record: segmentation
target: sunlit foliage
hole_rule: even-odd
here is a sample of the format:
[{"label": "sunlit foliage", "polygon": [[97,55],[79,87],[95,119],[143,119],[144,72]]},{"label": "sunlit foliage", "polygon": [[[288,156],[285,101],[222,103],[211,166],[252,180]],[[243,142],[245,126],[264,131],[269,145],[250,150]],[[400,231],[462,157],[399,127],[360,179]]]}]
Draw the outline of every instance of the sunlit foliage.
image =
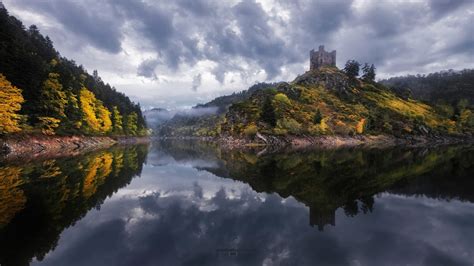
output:
[{"label": "sunlit foliage", "polygon": [[5,76],[0,73],[0,134],[16,132],[20,131],[21,129],[20,125],[21,117],[18,113],[21,109],[21,105],[24,101],[21,90],[12,85],[6,78]]},{"label": "sunlit foliage", "polygon": [[85,88],[82,88],[80,92],[80,102],[81,110],[83,114],[83,122],[82,124],[83,128],[86,132],[104,134],[109,132],[112,128],[112,122],[110,116],[111,114],[109,110],[104,106],[100,100],[96,99],[95,95],[91,92]]},{"label": "sunlit foliage", "polygon": [[123,122],[123,118],[118,109],[117,106],[114,106],[112,112],[112,132],[115,134],[122,134],[123,132],[123,125],[122,127]]}]

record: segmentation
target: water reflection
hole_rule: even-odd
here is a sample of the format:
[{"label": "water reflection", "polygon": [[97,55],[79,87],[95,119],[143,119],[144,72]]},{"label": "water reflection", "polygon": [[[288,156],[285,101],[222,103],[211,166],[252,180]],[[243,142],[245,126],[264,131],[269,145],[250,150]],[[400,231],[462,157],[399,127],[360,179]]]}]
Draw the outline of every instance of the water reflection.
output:
[{"label": "water reflection", "polygon": [[92,208],[100,206],[106,198],[130,182],[133,177],[140,174],[147,152],[147,146],[138,146],[131,148],[115,148],[110,150],[93,153],[78,157],[48,160],[24,165],[5,165],[0,167],[0,265],[26,265],[34,257],[42,259],[46,253],[55,247],[62,231],[72,225]]},{"label": "water reflection", "polygon": [[309,223],[322,231],[326,224],[335,225],[335,213],[338,208],[342,208],[347,216],[353,217],[360,212],[365,213],[371,212],[374,207],[374,195],[387,190],[406,195],[423,195],[440,199],[454,199],[474,201],[474,193],[471,189],[474,185],[474,153],[472,147],[444,147],[433,149],[369,149],[351,148],[331,150],[323,149],[290,150],[285,152],[260,153],[255,150],[221,150],[211,143],[201,142],[173,142],[168,141],[157,144],[159,150],[165,151],[179,161],[197,161],[197,158],[206,158],[208,166],[212,162],[213,167],[196,164],[196,168],[206,170],[218,176],[230,178],[246,182],[257,192],[277,193],[284,198],[291,196],[309,207],[310,218]]},{"label": "water reflection", "polygon": [[33,259],[33,264],[50,265],[316,265],[471,265],[474,260],[474,230],[473,193],[474,153],[472,147],[446,147],[434,149],[368,149],[306,150],[263,153],[259,150],[222,150],[211,143],[177,141],[154,142],[143,167],[147,147],[109,150],[80,157],[41,162],[31,165],[8,165],[0,168],[1,175],[6,177],[1,182],[0,265],[23,265]]}]

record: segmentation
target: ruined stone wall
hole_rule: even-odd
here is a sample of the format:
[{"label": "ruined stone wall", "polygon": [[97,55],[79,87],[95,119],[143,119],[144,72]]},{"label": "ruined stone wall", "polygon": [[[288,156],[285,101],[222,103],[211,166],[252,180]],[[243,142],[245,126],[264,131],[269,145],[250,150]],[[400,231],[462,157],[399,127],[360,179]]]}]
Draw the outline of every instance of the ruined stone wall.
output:
[{"label": "ruined stone wall", "polygon": [[314,49],[310,51],[310,70],[314,70],[319,68],[323,66],[336,66],[336,52],[335,50],[331,52],[327,52],[324,50],[324,46],[320,45],[318,51],[315,51]]}]

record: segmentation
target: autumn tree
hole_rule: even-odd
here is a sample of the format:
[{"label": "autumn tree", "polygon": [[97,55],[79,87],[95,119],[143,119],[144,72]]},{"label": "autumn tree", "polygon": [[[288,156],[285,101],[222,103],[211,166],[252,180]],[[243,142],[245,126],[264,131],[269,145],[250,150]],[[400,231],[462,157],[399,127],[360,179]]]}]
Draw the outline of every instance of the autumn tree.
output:
[{"label": "autumn tree", "polygon": [[109,132],[112,128],[112,122],[110,118],[111,113],[103,104],[100,100],[98,100],[92,92],[85,88],[82,88],[80,92],[80,107],[83,115],[82,128],[85,132],[90,133],[97,133],[104,134]]},{"label": "autumn tree", "polygon": [[15,132],[21,131],[20,125],[21,117],[17,112],[21,110],[21,105],[24,101],[21,90],[12,85],[6,78],[3,74],[0,74],[0,134],[10,133]]},{"label": "autumn tree", "polygon": [[138,117],[137,113],[133,112],[132,113],[126,116],[124,120],[124,132],[128,135],[137,135],[138,133],[138,127],[137,123],[138,121]]},{"label": "autumn tree", "polygon": [[79,100],[77,96],[72,91],[68,90],[66,93],[67,105],[66,103],[65,110],[66,118],[64,122],[63,124],[62,122],[62,129],[66,132],[70,132],[75,133],[79,131],[81,127],[82,123],[82,114],[81,109],[79,105]]},{"label": "autumn tree", "polygon": [[66,118],[65,109],[67,102],[67,98],[62,86],[59,80],[59,74],[55,73],[49,73],[48,77],[43,83],[38,101],[38,106],[40,115],[37,118],[39,127],[43,133],[50,135],[54,134],[56,130],[59,126],[62,119]]},{"label": "autumn tree", "polygon": [[96,103],[97,113],[97,117],[100,123],[100,132],[103,133],[107,133],[111,131],[112,130],[112,126],[111,113],[98,99]]},{"label": "autumn tree", "polygon": [[117,106],[114,106],[112,112],[112,132],[115,134],[122,134],[123,132],[123,128],[122,126],[123,122],[123,118],[119,111]]},{"label": "autumn tree", "polygon": [[41,91],[39,102],[40,113],[44,116],[55,117],[53,118],[61,119],[65,117],[65,108],[67,103],[67,99],[66,94],[63,90],[63,87],[59,81],[59,74],[55,73],[49,73],[48,78],[44,82]]}]

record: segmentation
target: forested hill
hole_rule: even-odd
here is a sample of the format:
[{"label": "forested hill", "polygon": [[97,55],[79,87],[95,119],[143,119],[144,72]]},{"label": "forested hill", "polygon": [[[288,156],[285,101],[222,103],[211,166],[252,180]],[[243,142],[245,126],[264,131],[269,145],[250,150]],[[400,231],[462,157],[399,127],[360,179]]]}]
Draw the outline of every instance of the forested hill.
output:
[{"label": "forested hill", "polygon": [[401,95],[411,96],[417,99],[427,101],[434,104],[448,104],[454,107],[460,103],[464,105],[474,105],[474,69],[466,69],[459,71],[450,70],[433,73],[426,75],[411,75],[395,77],[379,81]]},{"label": "forested hill", "polygon": [[[397,137],[418,136],[438,137],[451,135],[462,136],[471,136],[474,131],[474,117],[473,106],[465,100],[456,103],[456,107],[446,104],[430,104],[416,99],[409,95],[400,95],[375,80],[375,69],[363,67],[363,75],[359,77],[359,68],[354,73],[349,67],[355,64],[348,62],[344,71],[332,66],[325,66],[315,70],[308,71],[289,83],[281,82],[255,90],[251,93],[241,93],[246,97],[228,97],[217,98],[218,102],[229,101],[230,105],[223,114],[217,114],[186,119],[174,119],[172,124],[166,122],[159,129],[157,134],[175,136],[184,135],[207,136],[234,136],[242,138],[254,138],[258,133],[266,135],[283,136],[289,135],[298,136],[310,136],[333,135],[344,136],[367,135],[389,135]],[[207,106],[217,105],[213,100]]]},{"label": "forested hill", "polygon": [[0,4],[0,135],[22,131],[31,132],[40,131],[46,134],[76,134],[99,135],[141,135],[146,133],[146,125],[139,105],[134,103],[125,95],[101,80],[95,70],[91,76],[82,66],[78,66],[74,61],[61,56],[55,49],[51,40],[40,33],[37,27],[33,25],[26,29],[22,22],[10,15],[4,7]]}]

